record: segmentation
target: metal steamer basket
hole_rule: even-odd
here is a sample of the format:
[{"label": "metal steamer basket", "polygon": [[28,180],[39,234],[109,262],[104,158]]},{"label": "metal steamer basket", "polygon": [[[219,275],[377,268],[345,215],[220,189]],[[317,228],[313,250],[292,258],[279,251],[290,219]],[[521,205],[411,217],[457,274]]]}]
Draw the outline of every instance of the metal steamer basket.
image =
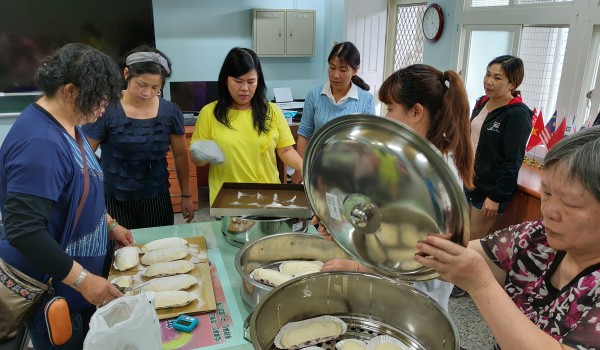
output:
[{"label": "metal steamer basket", "polygon": [[247,243],[273,234],[291,232],[306,232],[308,228],[308,219],[298,218],[281,218],[271,217],[249,216],[224,216],[221,221],[221,230],[227,241],[236,246],[241,247]]},{"label": "metal steamer basket", "polygon": [[352,272],[329,272],[308,275],[289,281],[276,288],[262,300],[252,314],[250,325],[251,342],[256,350],[276,350],[274,339],[281,328],[289,322],[297,321],[323,315],[337,316],[347,323],[348,329],[340,338],[316,345],[328,350],[335,350],[335,342],[345,339],[357,339],[367,342],[376,335],[389,335],[409,345],[412,350],[438,350],[459,349],[458,330],[446,312],[434,301],[419,291],[412,288],[404,282],[377,275]]},{"label": "metal steamer basket", "polygon": [[251,310],[272,291],[273,287],[261,283],[248,276],[255,269],[261,267],[277,269],[280,262],[288,260],[314,260],[327,261],[338,258],[345,259],[350,257],[340,247],[320,236],[302,233],[282,233],[265,237],[249,243],[239,250],[235,259],[235,266],[242,279],[241,290],[242,300],[247,309]]},{"label": "metal steamer basket", "polygon": [[210,210],[211,215],[222,217],[221,224],[221,230],[226,239],[232,244],[240,247],[247,243],[272,234],[290,232],[306,232],[312,213],[302,185],[290,184],[228,183],[224,183],[219,191]]},{"label": "metal steamer basket", "polygon": [[[457,243],[466,244],[469,237],[469,216],[467,202],[457,176],[450,168],[447,160],[427,141],[405,126],[387,119],[368,115],[348,115],[330,121],[315,133],[308,144],[303,166],[303,174],[306,194],[312,210],[331,234],[339,247],[355,260],[382,275],[347,272],[316,273],[291,280],[274,289],[260,301],[254,310],[250,323],[252,344],[256,350],[274,350],[273,342],[277,333],[285,324],[323,315],[339,316],[348,324],[348,331],[338,339],[355,338],[367,341],[377,335],[389,335],[406,343],[413,349],[459,349],[458,331],[448,314],[432,299],[403,281],[424,281],[438,277],[435,270],[420,266],[413,259],[418,241],[426,238],[430,234],[440,234]],[[319,345],[324,348],[334,350],[335,340]]]}]

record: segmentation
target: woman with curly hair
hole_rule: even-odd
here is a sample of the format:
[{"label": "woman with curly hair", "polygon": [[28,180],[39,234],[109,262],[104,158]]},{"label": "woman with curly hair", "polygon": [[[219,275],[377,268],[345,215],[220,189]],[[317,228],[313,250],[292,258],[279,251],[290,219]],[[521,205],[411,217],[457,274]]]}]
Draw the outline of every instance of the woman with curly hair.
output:
[{"label": "woman with curly hair", "polygon": [[[221,164],[212,163],[209,170],[209,181],[210,201],[211,205],[224,182],[279,183],[279,177],[276,162],[276,154],[287,165],[300,172],[302,167],[302,160],[294,148],[295,141],[281,110],[275,104],[267,102],[266,93],[266,85],[258,56],[252,50],[245,48],[232,48],[226,57],[218,77],[218,100],[205,106],[200,112],[191,140],[191,145],[199,141],[213,141],[223,153],[223,160]],[[194,146],[192,146],[192,158],[197,165],[206,165],[206,161],[194,157]]]},{"label": "woman with curly hair", "polygon": [[[130,231],[123,229],[108,231],[106,223],[112,219],[107,215],[104,202],[103,173],[79,125],[95,121],[102,113],[108,102],[119,99],[122,80],[119,70],[110,57],[84,44],[69,44],[59,49],[43,61],[35,76],[36,85],[44,93],[40,99],[26,108],[16,120],[0,148],[0,209],[4,223],[4,229],[0,241],[0,258],[6,263],[44,284],[51,278],[56,295],[67,298],[74,333],[64,349],[82,349],[84,335],[81,313],[92,305],[104,305],[122,295],[116,287],[100,276],[109,237],[122,245],[133,245],[133,238]],[[55,348],[50,342],[42,313],[45,301],[43,298],[37,309],[25,322],[35,349]],[[2,313],[0,317],[0,325],[10,325],[15,315]]]}]

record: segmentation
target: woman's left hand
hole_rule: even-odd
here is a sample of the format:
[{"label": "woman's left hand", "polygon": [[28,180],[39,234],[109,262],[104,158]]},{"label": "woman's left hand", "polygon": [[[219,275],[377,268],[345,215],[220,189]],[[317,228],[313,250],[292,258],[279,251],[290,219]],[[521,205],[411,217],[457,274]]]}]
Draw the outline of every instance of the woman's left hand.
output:
[{"label": "woman's left hand", "polygon": [[132,234],[130,230],[120,225],[116,225],[109,233],[109,237],[115,241],[116,245],[115,249],[118,249],[122,247],[129,246],[134,246],[134,239]]},{"label": "woman's left hand", "polygon": [[315,216],[311,219],[311,224],[314,225],[318,225],[318,226],[317,230],[320,235],[329,241],[333,241],[333,237],[327,230],[324,225],[321,224],[320,219],[319,217]]},{"label": "woman's left hand", "polygon": [[494,216],[498,214],[499,203],[498,203],[494,201],[489,198],[486,198],[483,203],[482,205],[481,212],[482,215],[490,217]]},{"label": "woman's left hand", "polygon": [[194,205],[191,198],[187,198],[183,197],[181,199],[181,207],[183,218],[186,219],[186,223],[190,223],[193,219],[195,215]]},{"label": "woman's left hand", "polygon": [[416,254],[414,258],[418,263],[436,270],[444,280],[451,282],[467,292],[471,293],[481,288],[485,288],[490,283],[497,283],[491,271],[483,257],[473,249],[463,247],[446,239],[439,235],[431,234],[426,239],[417,243],[417,249],[426,256]]}]

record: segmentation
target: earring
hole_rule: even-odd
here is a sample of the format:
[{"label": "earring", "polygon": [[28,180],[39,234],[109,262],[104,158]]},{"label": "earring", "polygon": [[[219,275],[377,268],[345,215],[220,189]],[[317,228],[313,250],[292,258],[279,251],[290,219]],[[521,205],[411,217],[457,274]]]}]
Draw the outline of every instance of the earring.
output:
[{"label": "earring", "polygon": [[159,91],[157,94],[157,96],[161,96],[162,92],[163,91]]}]

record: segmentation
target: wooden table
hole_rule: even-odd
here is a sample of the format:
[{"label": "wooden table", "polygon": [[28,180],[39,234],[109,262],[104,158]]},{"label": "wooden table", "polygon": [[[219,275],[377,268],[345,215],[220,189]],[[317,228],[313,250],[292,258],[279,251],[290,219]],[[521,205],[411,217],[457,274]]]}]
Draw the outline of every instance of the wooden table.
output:
[{"label": "wooden table", "polygon": [[506,207],[503,215],[498,218],[492,229],[493,231],[530,220],[536,220],[541,218],[541,182],[542,170],[538,168],[523,164],[519,172],[517,184],[517,190]]}]

